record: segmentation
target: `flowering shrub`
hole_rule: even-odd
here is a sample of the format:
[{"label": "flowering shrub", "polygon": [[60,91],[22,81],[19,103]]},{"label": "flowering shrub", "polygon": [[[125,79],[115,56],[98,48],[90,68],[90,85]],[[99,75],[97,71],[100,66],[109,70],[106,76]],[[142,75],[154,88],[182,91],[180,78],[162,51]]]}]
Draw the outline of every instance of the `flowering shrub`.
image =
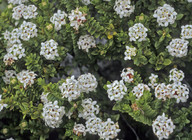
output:
[{"label": "flowering shrub", "polygon": [[91,139],[144,139],[153,140],[158,139],[191,140],[192,136],[192,104],[191,95],[192,43],[192,18],[191,13],[192,5],[191,0],[73,0],[0,0],[0,77],[0,139],[30,139],[34,140],[57,139],[72,139],[76,140]]}]

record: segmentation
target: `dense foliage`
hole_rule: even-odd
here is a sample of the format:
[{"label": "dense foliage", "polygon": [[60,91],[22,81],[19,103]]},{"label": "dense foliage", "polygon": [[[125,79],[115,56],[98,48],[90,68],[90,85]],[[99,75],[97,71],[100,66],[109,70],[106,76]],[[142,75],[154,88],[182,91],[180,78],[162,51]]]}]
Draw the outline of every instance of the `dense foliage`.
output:
[{"label": "dense foliage", "polygon": [[191,96],[192,60],[192,4],[190,0],[0,0],[0,89],[0,139],[41,139],[72,139],[76,140],[91,139],[112,139],[116,138],[123,139],[159,139],[190,140],[192,136],[192,100]]}]

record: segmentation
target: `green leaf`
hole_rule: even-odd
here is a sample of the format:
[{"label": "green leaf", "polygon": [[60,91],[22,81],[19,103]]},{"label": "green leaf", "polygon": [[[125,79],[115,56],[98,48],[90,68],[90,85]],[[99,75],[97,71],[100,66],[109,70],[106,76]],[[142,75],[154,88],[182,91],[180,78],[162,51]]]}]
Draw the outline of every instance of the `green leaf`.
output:
[{"label": "green leaf", "polygon": [[173,62],[169,59],[165,59],[164,63],[162,64],[166,66],[171,64]]},{"label": "green leaf", "polygon": [[176,20],[181,20],[183,18],[184,14],[178,14]]}]

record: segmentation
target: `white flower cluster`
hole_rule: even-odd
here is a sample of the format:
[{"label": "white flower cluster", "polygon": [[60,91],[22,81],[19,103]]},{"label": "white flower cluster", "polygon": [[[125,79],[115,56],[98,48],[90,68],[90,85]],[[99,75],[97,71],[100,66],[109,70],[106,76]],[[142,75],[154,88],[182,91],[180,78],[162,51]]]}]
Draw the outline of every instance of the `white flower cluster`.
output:
[{"label": "white flower cluster", "polygon": [[192,2],[192,0],[188,0],[188,2]]},{"label": "white flower cluster", "polygon": [[4,107],[7,107],[7,104],[5,104],[1,103],[2,101],[1,97],[2,99],[2,95],[0,95],[0,113],[2,111]]},{"label": "white flower cluster", "polygon": [[90,133],[91,134],[98,134],[100,137],[100,139],[107,139],[105,140],[113,139],[117,136],[118,132],[120,132],[119,126],[118,123],[114,123],[110,118],[106,119],[108,120],[104,122],[99,118],[97,117],[93,117],[89,119],[86,122],[86,131]]},{"label": "white flower cluster", "polygon": [[174,132],[172,131],[175,129],[175,125],[174,125],[172,120],[167,118],[163,112],[162,116],[159,115],[155,120],[152,125],[153,131],[158,138],[160,140],[165,139],[163,138],[168,139],[169,135]]},{"label": "white flower cluster", "polygon": [[101,129],[98,134],[99,135],[101,139],[110,140],[108,139],[113,139],[117,136],[120,131],[118,123],[114,123],[109,117],[106,122],[102,122],[101,125]]},{"label": "white flower cluster", "polygon": [[176,69],[178,68],[175,68],[171,69],[169,73],[170,73],[169,77],[169,81],[173,81],[175,83],[180,83],[184,78],[184,72],[181,70]]},{"label": "white flower cluster", "polygon": [[87,98],[83,100],[82,99],[82,104],[81,104],[83,108],[84,109],[80,112],[79,113],[78,117],[82,117],[83,119],[87,120],[93,117],[95,117],[95,115],[99,113],[99,106],[97,105],[97,101],[92,101],[92,99],[91,98]]},{"label": "white flower cluster", "polygon": [[16,71],[12,70],[6,70],[5,73],[5,77],[2,77],[3,81],[7,84],[10,84],[10,80],[11,78],[15,78],[16,74]]},{"label": "white flower cluster", "polygon": [[191,39],[192,37],[192,25],[184,25],[186,26],[181,26],[181,38],[186,39]]},{"label": "white flower cluster", "polygon": [[143,96],[144,91],[150,91],[150,88],[146,85],[142,83],[139,83],[138,85],[134,87],[132,91],[133,95],[135,95],[138,100],[141,96]]},{"label": "white flower cluster", "polygon": [[5,41],[6,40],[8,40],[8,46],[11,46],[17,43],[20,44],[21,42],[19,38],[23,39],[24,41],[28,41],[29,39],[34,37],[38,35],[37,34],[36,24],[32,23],[33,22],[28,22],[24,21],[19,28],[12,29],[14,30],[10,33],[11,32],[7,31],[4,33],[3,33]]},{"label": "white flower cluster", "polygon": [[172,96],[171,97],[176,99],[176,101],[177,103],[182,102],[187,102],[187,100],[189,97],[189,90],[186,84],[174,84],[176,83],[170,85],[171,89],[171,94]]},{"label": "white flower cluster", "polygon": [[61,29],[61,26],[66,24],[66,20],[64,19],[68,16],[67,15],[64,11],[58,10],[56,14],[55,12],[54,14],[50,19],[50,20],[55,26],[55,30],[57,31]]},{"label": "white flower cluster", "polygon": [[134,47],[132,47],[126,46],[126,51],[124,53],[125,55],[124,60],[131,60],[132,55],[133,56],[136,56],[136,50],[138,50]]},{"label": "white flower cluster", "polygon": [[92,48],[96,47],[96,43],[94,37],[89,35],[84,35],[80,36],[80,37],[77,43],[80,50],[81,49],[85,51],[88,52],[90,48]]},{"label": "white flower cluster", "polygon": [[116,12],[120,17],[121,18],[125,17],[129,17],[134,11],[135,10],[135,6],[131,5],[131,0],[116,0],[115,2],[114,9]]},{"label": "white flower cluster", "polygon": [[165,83],[162,83],[158,85],[155,89],[155,94],[156,98],[166,100],[166,98],[175,98],[177,103],[181,102],[179,101],[183,102],[186,102],[189,97],[189,90],[187,86],[188,85],[182,84],[178,84],[176,83],[165,85]]},{"label": "white flower cluster", "polygon": [[41,48],[40,55],[43,55],[46,59],[50,60],[54,60],[56,56],[57,58],[59,56],[57,48],[58,44],[57,42],[52,39],[51,40],[44,42],[41,43]]},{"label": "white flower cluster", "polygon": [[86,74],[84,74],[80,76],[79,77],[78,79],[79,87],[81,91],[81,92],[85,92],[88,93],[96,90],[98,84],[96,79],[95,76],[90,73]]},{"label": "white flower cluster", "polygon": [[133,82],[134,74],[134,70],[130,68],[124,68],[122,71],[121,76],[123,81],[129,83]]},{"label": "white flower cluster", "polygon": [[81,92],[85,92],[88,93],[96,90],[98,84],[96,79],[95,76],[89,73],[88,74],[84,74],[80,76],[79,77],[77,81],[74,76],[72,76],[69,78],[67,78],[65,82],[59,87],[61,91],[63,97],[68,98],[68,100],[69,102],[76,99],[80,96]]},{"label": "white flower cluster", "polygon": [[12,3],[13,5],[20,4],[27,2],[29,1],[27,0],[8,0],[8,3]]},{"label": "white flower cluster", "polygon": [[133,24],[135,25],[129,28],[129,33],[130,41],[134,41],[138,40],[140,42],[146,40],[147,34],[148,29],[144,27],[145,26],[141,23],[135,23],[137,24]]},{"label": "white flower cluster", "polygon": [[161,83],[157,85],[155,89],[155,94],[156,98],[166,100],[166,98],[170,98],[171,94],[170,93],[170,88],[168,88],[168,87],[165,83]]},{"label": "white flower cluster", "polygon": [[82,3],[86,5],[89,5],[90,4],[92,0],[82,0]]},{"label": "white flower cluster", "polygon": [[15,60],[22,59],[20,58],[27,56],[25,54],[25,50],[26,49],[22,48],[22,44],[14,44],[11,48],[7,48],[7,54],[5,55],[3,61],[4,59],[4,62],[6,65],[11,65],[12,63],[10,64],[10,60],[11,58],[13,63],[14,62]]},{"label": "white flower cluster", "polygon": [[101,131],[101,126],[102,120],[99,118],[95,116],[96,117],[93,117],[87,120],[86,123],[86,127],[87,129],[85,130],[91,134],[96,134]]},{"label": "white flower cluster", "polygon": [[82,133],[84,137],[86,134],[85,126],[82,124],[76,124],[76,122],[73,128],[73,133],[74,133],[78,136],[82,135]]},{"label": "white flower cluster", "polygon": [[13,19],[18,20],[23,16],[24,20],[25,19],[37,18],[35,17],[39,14],[36,12],[37,8],[35,5],[24,6],[26,5],[23,4],[21,4],[13,8],[13,12],[12,17]]},{"label": "white flower cluster", "polygon": [[150,82],[148,83],[148,87],[149,85],[152,89],[156,89],[154,88],[158,85],[157,82],[158,75],[156,75],[152,73],[150,77],[149,78]]},{"label": "white flower cluster", "polygon": [[155,89],[155,94],[156,98],[166,100],[166,98],[175,98],[177,103],[182,102],[186,102],[189,97],[189,90],[187,86],[187,85],[181,83],[181,82],[184,78],[184,74],[183,71],[176,69],[178,68],[172,68],[174,69],[170,70],[169,81],[173,81],[173,83],[171,84],[165,85],[167,84],[163,83],[158,84],[156,88]]},{"label": "white flower cluster", "polygon": [[157,18],[157,23],[158,21],[159,26],[163,26],[167,27],[169,24],[173,24],[175,22],[177,14],[174,9],[174,8],[167,4],[165,4],[161,7],[158,7],[158,9],[154,11],[154,13],[153,17]]},{"label": "white flower cluster", "polygon": [[32,71],[26,70],[22,70],[21,72],[17,74],[17,78],[23,85],[25,89],[27,86],[32,86],[30,85],[34,84],[34,79],[36,78],[37,74],[36,74]]},{"label": "white flower cluster", "polygon": [[31,22],[27,22],[25,21],[21,24],[20,28],[19,28],[21,33],[20,38],[25,41],[28,41],[30,38],[37,37],[37,33],[36,24],[35,24]]},{"label": "white flower cluster", "polygon": [[79,9],[79,8],[74,9],[76,10],[72,10],[68,17],[70,21],[70,26],[71,26],[76,30],[78,30],[80,26],[83,26],[83,24],[86,20],[86,16],[85,18],[86,14],[81,12]]},{"label": "white flower cluster", "polygon": [[19,38],[20,36],[20,30],[17,28],[16,28],[12,30],[12,32],[7,31],[7,30],[3,33],[4,37],[4,39],[8,41],[7,43],[8,47],[9,47],[17,43],[20,44],[21,42]]},{"label": "white flower cluster", "polygon": [[54,103],[50,102],[44,104],[43,111],[42,115],[46,125],[52,128],[58,128],[59,126],[62,122],[62,118],[65,113],[65,110],[63,109],[66,109],[62,106],[58,106],[58,101],[54,101]]},{"label": "white flower cluster", "polygon": [[80,91],[79,85],[77,80],[76,80],[74,76],[69,77],[71,78],[67,78],[65,82],[60,86],[59,87],[61,91],[61,93],[63,97],[63,98],[67,98],[70,103],[71,101],[77,99],[80,95],[81,92]]},{"label": "white flower cluster", "polygon": [[183,57],[187,55],[188,49],[188,44],[189,42],[185,40],[177,38],[178,39],[172,39],[172,40],[167,47],[168,51],[169,52],[171,56],[179,57]]},{"label": "white flower cluster", "polygon": [[121,101],[124,96],[125,95],[127,91],[127,87],[124,85],[123,80],[118,81],[116,80],[112,83],[107,85],[108,90],[107,88],[107,90],[108,96],[111,101],[113,100],[117,101]]}]

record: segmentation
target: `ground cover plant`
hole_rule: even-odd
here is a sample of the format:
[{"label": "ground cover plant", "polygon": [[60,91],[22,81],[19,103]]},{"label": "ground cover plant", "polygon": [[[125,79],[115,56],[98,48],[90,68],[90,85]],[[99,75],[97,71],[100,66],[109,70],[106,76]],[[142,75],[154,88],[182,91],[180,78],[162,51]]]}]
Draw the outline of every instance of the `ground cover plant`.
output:
[{"label": "ground cover plant", "polygon": [[49,140],[53,139],[96,140],[101,139],[108,140],[112,139],[137,140],[153,140],[157,139],[192,140],[192,98],[191,94],[192,74],[192,15],[192,0],[186,0],[0,0],[0,106],[0,139],[14,140],[32,139]]}]

